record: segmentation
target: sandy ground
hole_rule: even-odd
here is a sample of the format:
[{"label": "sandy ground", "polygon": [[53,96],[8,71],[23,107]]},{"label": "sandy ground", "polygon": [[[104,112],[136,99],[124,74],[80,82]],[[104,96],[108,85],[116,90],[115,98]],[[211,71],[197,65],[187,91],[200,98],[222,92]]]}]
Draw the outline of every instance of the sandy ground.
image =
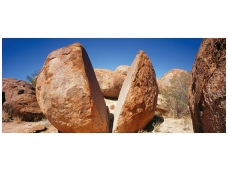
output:
[{"label": "sandy ground", "polygon": [[6,122],[2,122],[2,132],[5,133],[58,133],[58,130],[46,119],[43,120],[38,122],[32,122],[16,121]]},{"label": "sandy ground", "polygon": [[193,129],[191,118],[183,119],[166,118],[164,118],[164,122],[159,125],[161,126],[155,127],[157,128],[152,131],[155,133],[192,133],[194,132]]},{"label": "sandy ground", "polygon": [[[147,126],[145,130],[141,130],[138,132],[143,133],[193,133],[192,122],[190,117],[185,119],[181,118],[182,119],[166,118],[154,117],[154,118]],[[46,119],[41,120],[43,121],[35,122],[25,122],[16,120],[14,121],[6,122],[2,122],[2,133],[58,133],[58,130]],[[115,113],[115,111],[117,100],[109,99],[105,99],[106,104],[109,108],[109,112],[113,114]]]}]

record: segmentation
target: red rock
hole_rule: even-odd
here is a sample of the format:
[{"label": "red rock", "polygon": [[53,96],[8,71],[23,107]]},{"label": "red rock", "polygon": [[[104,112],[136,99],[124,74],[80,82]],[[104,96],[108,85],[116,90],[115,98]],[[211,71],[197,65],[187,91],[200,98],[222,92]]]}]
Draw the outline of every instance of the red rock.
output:
[{"label": "red rock", "polygon": [[21,118],[22,121],[36,121],[40,120],[44,118],[44,116],[37,102],[36,97],[35,95],[31,94],[22,94],[15,97],[10,100],[5,102],[3,105],[3,111],[7,114],[10,119],[14,119],[12,118],[17,117]]},{"label": "red rock", "polygon": [[122,85],[126,76],[122,74],[113,72],[113,71],[105,69],[94,69],[96,76],[97,79],[104,97],[111,98],[118,98]]},{"label": "red rock", "polygon": [[9,101],[13,98],[16,97],[21,94],[31,94],[35,95],[35,90],[32,86],[32,85],[24,81],[15,79],[13,78],[3,78],[2,81],[2,91],[5,95],[5,101]]},{"label": "red rock", "polygon": [[3,78],[2,80],[2,84],[3,106],[3,110],[9,119],[13,119],[13,117],[19,117],[24,121],[36,121],[40,120],[45,117],[44,116],[41,111],[37,102],[35,93],[36,94],[35,90],[32,86],[32,85],[24,81],[15,79],[13,78]]},{"label": "red rock", "polygon": [[226,39],[221,39],[209,38],[207,39],[203,39],[198,52],[196,56],[194,64],[192,69],[191,82],[189,89],[188,95],[189,107],[193,123],[193,128],[195,133],[207,133],[226,132]]},{"label": "red rock", "polygon": [[141,50],[137,55],[133,62],[131,66],[128,74],[123,84],[115,110],[113,128],[113,132],[136,132],[145,127],[146,125],[154,116],[155,111],[157,102],[158,90],[156,79],[156,75],[151,62],[147,55]]},{"label": "red rock", "polygon": [[61,48],[50,53],[47,58],[41,71],[37,79],[36,85],[37,95],[37,99],[42,111],[51,123],[54,126],[61,132],[109,132],[109,120],[107,111],[103,96],[95,75],[93,68],[87,53],[80,43],[76,43],[65,47]]}]

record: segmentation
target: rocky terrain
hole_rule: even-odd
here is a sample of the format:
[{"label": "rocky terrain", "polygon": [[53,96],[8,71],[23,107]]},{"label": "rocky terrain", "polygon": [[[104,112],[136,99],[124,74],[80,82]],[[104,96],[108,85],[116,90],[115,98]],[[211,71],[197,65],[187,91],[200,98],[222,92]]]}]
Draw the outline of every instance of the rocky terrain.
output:
[{"label": "rocky terrain", "polygon": [[159,92],[163,89],[172,85],[170,81],[170,80],[176,76],[181,74],[184,73],[188,73],[187,71],[180,69],[173,69],[169,71],[163,75],[160,79],[158,78],[157,77],[157,81]]},{"label": "rocky terrain", "polygon": [[[157,113],[154,119],[147,125],[145,129],[142,129],[137,132],[140,133],[193,133],[193,130],[191,118],[183,118],[179,119],[166,117],[156,117],[157,115],[160,116],[160,115],[161,114]],[[35,122],[31,122],[21,121],[20,118],[13,118],[15,119],[8,122],[2,122],[2,132],[5,133],[58,133],[58,131],[47,119],[43,119],[40,121]],[[106,105],[108,106],[110,113],[110,120],[112,124],[113,123],[117,100],[115,99],[109,99],[105,98]],[[111,123],[110,127],[109,133],[110,132],[112,132],[112,125]]]},{"label": "rocky terrain", "polygon": [[131,133],[177,133],[210,132],[226,132],[226,100],[225,79],[226,39],[203,39],[193,66],[188,94],[188,103],[191,115],[184,115],[181,117],[170,117],[171,110],[163,105],[163,101],[167,99],[161,95],[160,91],[172,85],[171,80],[174,76],[188,72],[180,69],[174,69],[166,73],[162,78],[156,79],[152,63],[144,51],[139,51],[134,60],[131,66],[119,66],[114,71],[93,68],[88,55],[85,49],[79,42],[56,50],[50,53],[47,58],[39,75],[36,80],[36,89],[32,87],[29,83],[11,78],[2,78],[2,133],[9,133],[87,133],[97,132],[110,133],[116,133],[120,132]]},{"label": "rocky terrain", "polygon": [[18,80],[11,78],[3,78],[2,81],[2,108],[4,113],[7,113],[7,117],[2,119],[4,120],[2,121],[8,121],[6,120],[11,119],[16,117],[20,117],[22,121],[36,121],[40,120],[45,117],[42,112],[37,102],[35,89],[28,83],[24,81]]}]

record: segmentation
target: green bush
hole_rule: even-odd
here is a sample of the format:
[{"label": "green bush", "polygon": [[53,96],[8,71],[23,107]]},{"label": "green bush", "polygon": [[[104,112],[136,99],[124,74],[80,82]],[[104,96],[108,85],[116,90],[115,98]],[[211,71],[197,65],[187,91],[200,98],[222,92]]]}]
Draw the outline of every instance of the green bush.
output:
[{"label": "green bush", "polygon": [[30,75],[32,76],[26,76],[26,80],[30,83],[31,83],[34,88],[36,87],[36,81],[39,74],[39,71],[33,71],[35,72]]}]

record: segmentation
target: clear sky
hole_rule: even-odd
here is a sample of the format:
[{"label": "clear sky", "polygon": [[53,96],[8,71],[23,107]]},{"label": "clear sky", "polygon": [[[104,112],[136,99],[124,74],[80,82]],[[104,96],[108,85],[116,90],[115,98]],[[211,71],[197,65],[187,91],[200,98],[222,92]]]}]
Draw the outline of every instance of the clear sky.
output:
[{"label": "clear sky", "polygon": [[101,68],[113,70],[118,66],[123,65],[131,65],[139,50],[144,50],[149,57],[152,63],[156,73],[156,77],[159,78],[167,72],[175,68],[183,69],[189,71],[191,70],[193,64],[202,39],[198,38],[147,38],[84,38],[86,39],[78,38],[2,38],[2,78],[14,78],[26,81],[26,76],[31,74],[41,69],[48,54],[54,50],[68,45],[73,43],[80,42],[85,48],[90,58],[92,64],[94,68]]}]

